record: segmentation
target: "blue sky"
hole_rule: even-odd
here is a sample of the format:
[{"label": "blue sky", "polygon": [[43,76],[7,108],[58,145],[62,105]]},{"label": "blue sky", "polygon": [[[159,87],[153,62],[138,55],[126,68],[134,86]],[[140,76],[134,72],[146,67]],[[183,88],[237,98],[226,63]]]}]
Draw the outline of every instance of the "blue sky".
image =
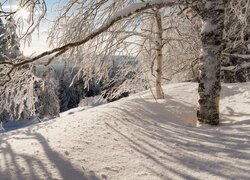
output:
[{"label": "blue sky", "polygon": [[[47,40],[48,35],[47,32],[49,28],[50,25],[48,21],[44,20],[41,25],[39,31],[39,35],[36,31],[32,36],[32,41],[30,45],[28,46],[22,47],[22,48],[24,55],[38,54],[50,49],[48,45]],[[47,15],[46,19],[53,20],[55,13],[53,10],[54,7],[55,9],[56,3],[59,1],[57,0],[46,0],[47,8],[48,8]]]},{"label": "blue sky", "polygon": [[[49,22],[46,20],[44,20],[41,25],[39,31],[39,35],[37,31],[32,35],[32,41],[30,45],[28,47],[27,43],[25,47],[24,44],[21,44],[21,50],[23,51],[24,55],[38,54],[49,49],[47,41],[47,31],[49,28]],[[48,8],[47,13],[46,19],[53,20],[54,17],[56,12],[55,13],[55,9],[58,5],[58,3],[62,4],[64,0],[46,0],[47,8]],[[11,1],[11,5],[6,3],[3,7],[6,11],[11,9],[12,7],[12,10],[16,8],[19,1],[20,0],[9,0],[10,3]],[[5,0],[0,0],[1,3],[5,2]]]}]

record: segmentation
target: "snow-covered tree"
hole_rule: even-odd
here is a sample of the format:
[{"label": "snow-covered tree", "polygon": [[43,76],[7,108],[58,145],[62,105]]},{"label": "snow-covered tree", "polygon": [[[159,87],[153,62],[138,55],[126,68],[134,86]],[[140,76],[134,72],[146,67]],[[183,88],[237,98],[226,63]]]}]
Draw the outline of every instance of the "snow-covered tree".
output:
[{"label": "snow-covered tree", "polygon": [[[27,119],[33,117],[36,113],[35,102],[37,102],[37,97],[33,87],[33,83],[29,83],[32,82],[38,82],[42,81],[41,79],[34,75],[33,71],[31,66],[27,65],[26,66],[18,67],[20,68],[16,70],[14,75],[13,75],[11,80],[4,86],[4,91],[2,91],[0,98],[0,107],[1,121],[14,120],[23,119]],[[10,81],[12,85],[7,85]]]},{"label": "snow-covered tree", "polygon": [[84,83],[84,81],[82,78],[73,80],[75,72],[70,72],[71,69],[68,67],[66,65],[60,73],[58,87],[57,86],[58,92],[58,96],[60,104],[60,112],[63,112],[69,109],[77,107],[80,101],[85,95],[86,91]]},{"label": "snow-covered tree", "polygon": [[[23,119],[28,119],[38,117],[40,118],[56,116],[59,114],[59,104],[58,102],[55,88],[57,87],[56,83],[52,82],[55,79],[50,79],[46,76],[42,77],[38,77],[35,73],[33,65],[25,64],[24,65],[14,68],[8,65],[0,65],[1,79],[0,110],[0,121],[16,120]],[[16,23],[12,16],[8,16],[5,22],[5,24],[1,21],[2,43],[2,50],[1,54],[3,59],[7,59],[10,64],[18,63],[23,56],[20,50],[20,40],[17,35],[17,28]]]},{"label": "snow-covered tree", "polygon": [[[231,54],[245,55],[250,54],[249,45],[250,42],[249,37],[250,33],[249,28],[250,16],[249,12],[250,6],[250,1],[246,0],[242,0],[237,2],[235,1],[229,1],[226,7],[225,30],[224,37],[227,42],[225,48],[224,53]],[[243,82],[250,81],[250,58],[246,58],[238,56],[224,56],[222,62],[222,80],[227,83],[238,82]]]},{"label": "snow-covered tree", "polygon": [[6,30],[5,26],[1,18],[0,19],[0,57],[6,56],[7,47],[7,43]]},{"label": "snow-covered tree", "polygon": [[41,77],[42,81],[37,81],[34,85],[36,86],[31,89],[36,92],[34,92],[37,99],[36,103],[35,104],[35,116],[38,116],[40,119],[45,118],[49,118],[59,116],[60,110],[59,98],[58,97],[57,90],[58,84],[55,71],[51,68],[48,69],[48,70],[43,73]]},{"label": "snow-covered tree", "polygon": [[14,59],[20,56],[21,55],[20,48],[20,43],[19,39],[17,35],[17,28],[16,23],[13,17],[11,16],[7,18],[6,21],[5,27],[6,31],[5,30],[6,35],[5,35],[7,39],[7,50],[6,48],[7,54],[5,55],[12,59]]},{"label": "snow-covered tree", "polygon": [[[197,80],[198,75],[198,64],[201,45],[199,38],[200,21],[199,18],[188,19],[188,17],[184,16],[177,16],[181,9],[175,8],[166,8],[160,10],[162,18],[162,45],[162,82],[171,81],[175,82],[178,81]],[[156,61],[155,55],[157,43],[156,39],[157,31],[156,27],[158,27],[156,22],[153,20],[155,19],[152,12],[148,11],[143,15],[148,18],[141,18],[147,20],[143,23],[142,29],[143,33],[135,32],[143,37],[141,38],[142,44],[142,50],[141,54],[144,64],[148,64],[147,69],[151,69],[151,74],[155,77],[157,73],[154,67],[158,63],[154,62]]]},{"label": "snow-covered tree", "polygon": [[201,34],[202,50],[202,56],[200,62],[200,71],[199,86],[198,90],[200,98],[199,101],[199,109],[197,113],[198,121],[201,123],[205,123],[213,125],[219,124],[219,104],[221,85],[220,80],[221,57],[224,46],[223,37],[225,14],[225,10],[226,4],[224,0],[209,0],[205,1],[195,1],[192,5],[193,10],[198,13],[201,17],[203,21],[203,25]]},{"label": "snow-covered tree", "polygon": [[[205,2],[201,1],[197,1],[179,1],[180,4],[186,7],[189,7],[199,15],[203,21],[203,27],[201,37],[203,52],[201,60],[201,69],[199,88],[199,96],[200,94],[198,117],[199,122],[211,124],[215,125],[219,123],[219,104],[220,82],[220,69],[221,53],[223,49],[223,36],[225,13],[225,3],[223,0],[219,1],[210,0]],[[137,8],[133,9],[136,6],[132,6],[126,9],[132,11],[124,15],[123,13],[126,11],[121,11],[114,19],[120,20],[121,18],[128,17],[132,14],[136,12],[136,10],[142,11],[144,7],[148,9],[155,4],[152,2],[147,2],[139,4]],[[108,23],[98,29],[93,33],[103,33],[113,24],[112,20],[113,16],[107,21]],[[165,6],[173,6],[175,3],[172,1],[163,1],[156,3],[156,7],[161,5]],[[96,36],[90,33],[89,38],[94,38],[90,35]],[[88,32],[87,29],[83,32]],[[82,42],[84,43],[84,39]]]},{"label": "snow-covered tree", "polygon": [[[7,61],[1,64],[9,65],[14,69],[27,63],[31,63],[45,56],[52,55],[49,59],[48,64],[52,61],[54,57],[57,57],[64,53],[68,53],[72,55],[76,55],[77,50],[84,51],[87,47],[88,53],[84,54],[84,59],[93,59],[88,57],[94,57],[93,54],[103,57],[112,53],[112,47],[118,45],[122,47],[120,43],[116,40],[120,33],[112,33],[122,31],[126,26],[126,22],[130,21],[147,10],[154,8],[160,9],[166,7],[173,8],[177,6],[183,8],[181,13],[191,11],[197,14],[203,20],[203,27],[201,33],[202,56],[200,59],[200,72],[199,93],[200,97],[199,104],[199,110],[197,114],[199,122],[215,125],[219,124],[219,105],[220,83],[220,72],[222,51],[224,50],[224,38],[223,33],[225,30],[224,26],[226,7],[229,0],[209,0],[205,1],[201,0],[174,0],[144,1],[125,0],[111,1],[79,1],[69,1],[63,9],[59,17],[56,21],[54,31],[58,27],[69,22],[68,26],[63,31],[67,33],[58,33],[56,32],[51,34],[52,39],[56,40],[56,48],[29,59],[24,59],[20,62],[13,64]],[[105,46],[101,43],[111,38],[114,41],[110,41]],[[40,4],[33,3],[34,7]],[[100,69],[95,72],[102,72]],[[84,61],[90,68],[90,65]],[[241,3],[243,0],[236,2]],[[94,70],[91,67],[90,71]],[[29,6],[32,2],[28,3]]]}]

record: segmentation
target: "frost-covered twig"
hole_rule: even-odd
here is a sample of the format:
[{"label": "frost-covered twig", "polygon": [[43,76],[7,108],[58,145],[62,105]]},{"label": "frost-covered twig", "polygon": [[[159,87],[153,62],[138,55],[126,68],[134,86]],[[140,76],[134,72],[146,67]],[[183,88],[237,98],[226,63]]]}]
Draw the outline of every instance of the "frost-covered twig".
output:
[{"label": "frost-covered twig", "polygon": [[244,59],[250,59],[250,54],[239,54],[235,53],[229,54],[231,53],[224,53],[226,52],[222,53],[222,55],[229,57],[232,57]]},{"label": "frost-covered twig", "polygon": [[174,1],[171,0],[159,1],[160,0],[153,2],[152,1],[143,3],[136,3],[130,6],[115,14],[104,24],[99,28],[91,33],[81,40],[71,43],[69,43],[60,47],[56,48],[52,50],[41,53],[41,54],[29,59],[25,59],[20,62],[16,63],[5,62],[1,62],[1,64],[8,64],[13,66],[14,67],[18,67],[23,65],[26,64],[34,62],[40,59],[45,56],[52,55],[48,62],[50,62],[56,57],[66,52],[70,49],[81,45],[96,37],[97,36],[108,29],[117,22],[122,19],[130,17],[139,12],[155,7],[162,7],[171,6],[175,5]]}]

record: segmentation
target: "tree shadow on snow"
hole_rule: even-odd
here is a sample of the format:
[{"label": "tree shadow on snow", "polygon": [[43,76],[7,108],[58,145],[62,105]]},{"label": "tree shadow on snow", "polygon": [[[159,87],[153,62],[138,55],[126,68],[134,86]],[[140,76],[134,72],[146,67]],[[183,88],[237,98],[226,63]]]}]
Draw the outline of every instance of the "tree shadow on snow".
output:
[{"label": "tree shadow on snow", "polygon": [[243,127],[234,125],[232,126],[210,127],[202,127],[198,128],[178,122],[179,118],[187,118],[188,123],[193,117],[195,120],[194,106],[187,104],[183,104],[173,99],[169,99],[164,103],[160,104],[142,99],[135,99],[133,102],[125,103],[121,106],[115,108],[114,113],[107,113],[107,115],[113,118],[125,128],[122,129],[112,122],[106,122],[106,126],[125,140],[132,149],[144,157],[144,160],[141,161],[143,166],[147,168],[149,173],[153,173],[163,179],[175,178],[190,179],[200,179],[202,176],[207,178],[242,179],[249,179],[250,177],[250,126]]},{"label": "tree shadow on snow", "polygon": [[[15,137],[8,139],[4,137],[0,137],[0,179],[7,180],[29,180],[52,179],[57,180],[61,179],[68,180],[97,180],[99,179],[93,172],[85,173],[83,167],[75,167],[70,161],[70,159],[65,158],[62,154],[51,148],[46,138],[39,133],[33,132],[32,133],[31,128],[26,134],[25,138]],[[38,146],[39,150],[32,153],[23,153],[17,154],[14,149],[16,149],[10,145],[9,141],[19,141],[19,143],[26,140],[30,140],[31,144],[26,148],[32,150],[33,146]],[[46,156],[39,156],[40,151],[44,151]],[[45,162],[44,159],[48,159]]]},{"label": "tree shadow on snow", "polygon": [[221,99],[227,98],[241,93],[243,92],[243,89],[235,85],[231,85],[230,87],[230,84],[222,84],[222,88],[221,93],[220,95]]}]

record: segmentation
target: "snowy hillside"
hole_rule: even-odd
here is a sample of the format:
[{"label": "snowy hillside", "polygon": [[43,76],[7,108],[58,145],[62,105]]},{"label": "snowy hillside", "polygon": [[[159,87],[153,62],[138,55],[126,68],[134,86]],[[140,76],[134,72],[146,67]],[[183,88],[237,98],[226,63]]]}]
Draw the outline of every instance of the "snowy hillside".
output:
[{"label": "snowy hillside", "polygon": [[223,121],[222,126],[212,127],[204,126],[195,128],[196,108],[198,98],[197,91],[197,83],[181,83],[179,84],[171,84],[164,87],[165,93],[165,100],[155,101],[150,92],[143,92],[115,102],[91,108],[80,107],[61,114],[59,118],[17,130],[7,132],[0,135],[0,179],[52,179],[81,180],[85,179],[138,180],[177,179],[250,179],[250,83],[223,85],[221,100],[221,117]]}]

